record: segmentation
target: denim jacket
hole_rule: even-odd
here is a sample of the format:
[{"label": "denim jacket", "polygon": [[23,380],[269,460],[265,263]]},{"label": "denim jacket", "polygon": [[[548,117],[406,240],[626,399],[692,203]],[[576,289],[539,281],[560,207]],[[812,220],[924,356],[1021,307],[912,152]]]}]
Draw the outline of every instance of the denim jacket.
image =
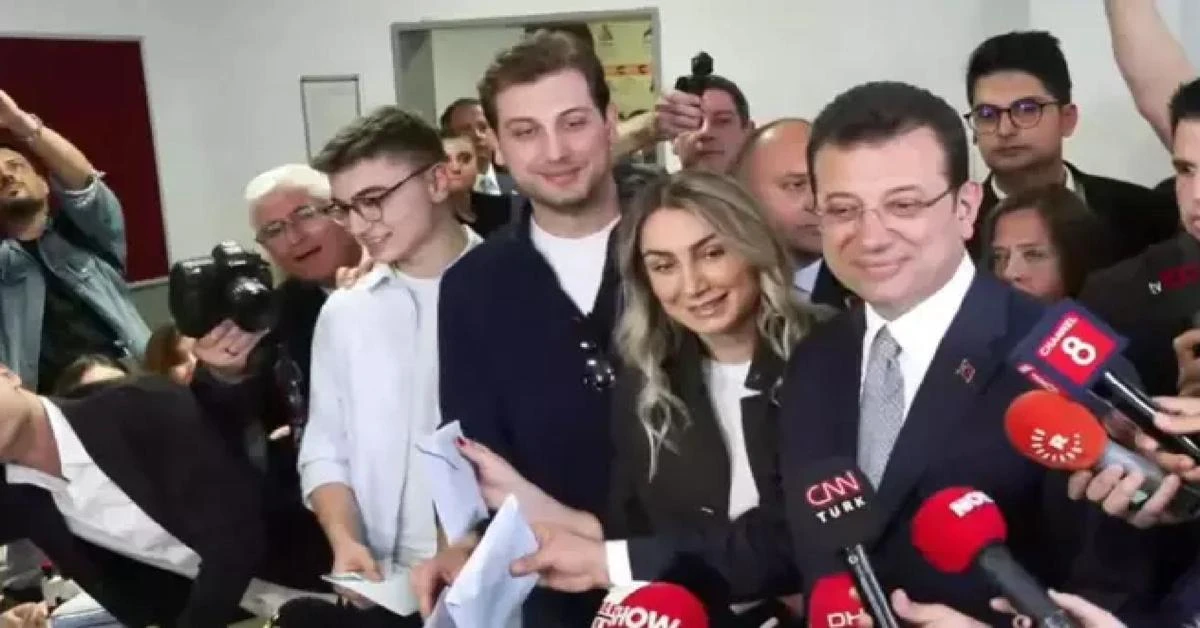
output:
[{"label": "denim jacket", "polygon": [[[123,276],[127,255],[124,223],[120,203],[110,188],[96,175],[84,189],[76,191],[65,190],[52,183],[57,208],[84,237],[68,239],[62,235],[62,226],[56,227],[57,214],[53,213],[38,249],[47,267],[110,324],[130,356],[141,360],[150,331],[130,299],[130,292]],[[6,239],[0,242],[0,362],[19,374],[24,384],[36,390],[46,286],[40,265],[16,240]],[[85,240],[93,246],[89,249],[81,240]]]}]

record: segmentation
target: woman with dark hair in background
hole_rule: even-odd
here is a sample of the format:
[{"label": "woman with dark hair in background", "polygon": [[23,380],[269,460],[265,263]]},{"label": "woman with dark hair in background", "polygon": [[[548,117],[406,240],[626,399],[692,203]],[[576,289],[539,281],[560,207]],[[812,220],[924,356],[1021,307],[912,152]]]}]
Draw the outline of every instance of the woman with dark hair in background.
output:
[{"label": "woman with dark hair in background", "polygon": [[60,374],[53,387],[53,394],[57,396],[75,396],[82,389],[90,389],[91,385],[100,382],[122,378],[130,374],[130,368],[125,364],[106,355],[100,354],[87,354],[78,358],[68,365]]},{"label": "woman with dark hair in background", "polygon": [[1060,184],[1028,190],[1006,198],[995,207],[982,224],[982,240],[985,244],[982,263],[1003,280],[1041,300],[1048,302],[1077,296],[1087,275],[1098,268],[1097,252],[1106,250],[1105,232],[1097,218],[1078,195]]}]

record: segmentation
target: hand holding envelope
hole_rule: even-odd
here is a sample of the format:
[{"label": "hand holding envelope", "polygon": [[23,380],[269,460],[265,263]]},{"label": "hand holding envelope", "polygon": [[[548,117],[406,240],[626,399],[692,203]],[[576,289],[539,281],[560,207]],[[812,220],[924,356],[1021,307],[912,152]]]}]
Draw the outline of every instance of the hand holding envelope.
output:
[{"label": "hand holding envelope", "polygon": [[[538,547],[535,535],[522,515],[516,497],[508,496],[477,546],[451,586],[444,592],[426,626],[466,628],[488,628],[511,625],[515,621],[519,621],[519,609],[536,584],[536,575],[517,577],[511,576],[510,567],[513,561],[536,551]],[[452,622],[447,623],[446,614]]]},{"label": "hand holding envelope", "polygon": [[461,455],[456,442],[464,437],[459,422],[455,421],[445,425],[426,438],[417,443],[416,448],[420,455],[426,480],[434,497],[435,510],[449,543],[459,542],[475,524],[487,518],[488,512],[472,464]]}]

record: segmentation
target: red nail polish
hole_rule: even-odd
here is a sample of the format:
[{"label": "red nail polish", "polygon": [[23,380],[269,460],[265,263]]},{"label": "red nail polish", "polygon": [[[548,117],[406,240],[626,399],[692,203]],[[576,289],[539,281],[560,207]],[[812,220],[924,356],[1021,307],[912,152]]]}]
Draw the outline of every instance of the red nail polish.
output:
[{"label": "red nail polish", "polygon": [[456,437],[455,441],[457,445],[461,447],[466,446],[467,442],[467,441],[464,437],[460,436]]}]

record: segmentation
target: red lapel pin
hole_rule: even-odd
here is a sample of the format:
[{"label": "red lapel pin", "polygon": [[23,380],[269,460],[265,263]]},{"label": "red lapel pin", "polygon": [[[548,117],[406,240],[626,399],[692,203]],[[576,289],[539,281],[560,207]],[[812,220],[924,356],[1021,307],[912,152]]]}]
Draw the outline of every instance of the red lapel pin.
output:
[{"label": "red lapel pin", "polygon": [[964,380],[964,382],[970,384],[974,378],[975,372],[975,368],[968,360],[963,359],[956,371],[956,374]]}]

